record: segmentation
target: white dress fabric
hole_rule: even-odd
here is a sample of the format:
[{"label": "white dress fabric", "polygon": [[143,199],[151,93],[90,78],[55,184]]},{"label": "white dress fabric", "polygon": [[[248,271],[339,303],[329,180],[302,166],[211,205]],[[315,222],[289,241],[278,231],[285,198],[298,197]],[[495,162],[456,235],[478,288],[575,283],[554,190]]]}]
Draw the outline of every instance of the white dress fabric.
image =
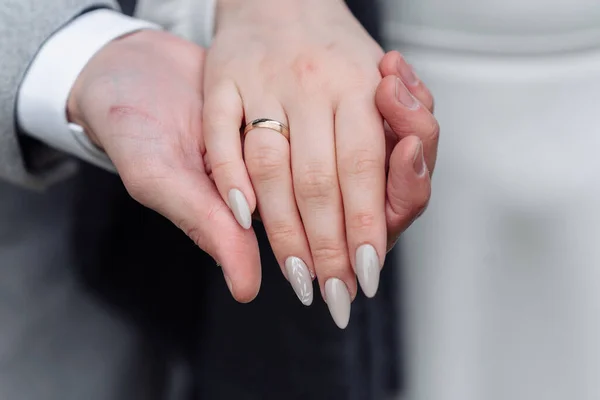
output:
[{"label": "white dress fabric", "polygon": [[387,0],[384,31],[388,47],[401,49],[436,96],[436,114],[443,128],[432,200],[427,212],[403,237],[401,244],[405,317],[407,364],[407,400],[596,400],[600,398],[600,234],[600,116],[600,0]]}]

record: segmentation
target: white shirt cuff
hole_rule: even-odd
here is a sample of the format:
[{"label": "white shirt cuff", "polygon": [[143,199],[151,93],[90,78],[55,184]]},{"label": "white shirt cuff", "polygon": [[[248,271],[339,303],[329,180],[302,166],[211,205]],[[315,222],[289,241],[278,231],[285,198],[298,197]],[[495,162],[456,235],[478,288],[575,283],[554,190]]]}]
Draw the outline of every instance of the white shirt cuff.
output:
[{"label": "white shirt cuff", "polygon": [[17,100],[17,121],[22,130],[29,135],[38,139],[55,148],[78,157],[95,165],[114,171],[114,167],[107,155],[93,144],[80,126],[67,122],[66,107],[71,89],[77,78],[90,59],[109,42],[124,35],[143,29],[162,29],[153,23],[131,18],[112,10],[100,9],[82,15],[71,22],[48,39],[41,48],[29,68],[20,87]]}]

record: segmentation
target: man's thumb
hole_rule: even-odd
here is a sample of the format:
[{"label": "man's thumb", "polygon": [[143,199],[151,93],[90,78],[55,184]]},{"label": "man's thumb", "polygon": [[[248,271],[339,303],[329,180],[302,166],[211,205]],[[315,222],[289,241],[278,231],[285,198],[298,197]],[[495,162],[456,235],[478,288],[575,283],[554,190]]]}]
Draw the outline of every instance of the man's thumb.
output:
[{"label": "man's thumb", "polygon": [[[226,282],[234,298],[241,302],[251,302],[259,291],[261,279],[260,260],[257,238],[253,230],[245,230],[241,228],[209,178],[197,171],[187,171],[167,179],[156,180],[150,185],[146,184],[141,187],[134,182],[124,181],[132,197],[146,206],[155,210],[167,218],[186,233],[199,247],[213,257],[222,268]],[[190,268],[198,267],[190,264]]]}]

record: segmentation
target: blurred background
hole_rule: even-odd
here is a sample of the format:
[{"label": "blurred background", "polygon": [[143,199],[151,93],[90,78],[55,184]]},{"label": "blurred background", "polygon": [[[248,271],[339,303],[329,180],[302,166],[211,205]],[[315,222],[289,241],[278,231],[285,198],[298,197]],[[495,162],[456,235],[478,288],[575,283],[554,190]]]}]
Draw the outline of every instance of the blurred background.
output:
[{"label": "blurred background", "polygon": [[431,202],[427,212],[404,234],[401,246],[399,302],[403,310],[403,330],[405,400],[567,400],[600,399],[600,211],[599,109],[600,105],[600,0],[381,0],[385,49],[400,49],[433,93],[442,133]]}]

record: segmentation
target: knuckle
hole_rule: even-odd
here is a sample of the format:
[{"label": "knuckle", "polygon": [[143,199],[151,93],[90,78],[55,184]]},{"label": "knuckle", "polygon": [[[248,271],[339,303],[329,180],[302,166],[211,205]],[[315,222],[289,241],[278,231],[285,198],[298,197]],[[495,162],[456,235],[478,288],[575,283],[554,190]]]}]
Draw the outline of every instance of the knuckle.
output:
[{"label": "knuckle", "polygon": [[282,151],[269,146],[262,146],[247,152],[246,165],[250,174],[257,179],[265,181],[276,179],[281,176],[285,162],[285,157]]},{"label": "knuckle", "polygon": [[312,76],[320,71],[320,63],[317,56],[312,52],[306,52],[300,54],[292,60],[291,66],[291,70],[294,75],[300,80],[308,76]]},{"label": "knuckle", "polygon": [[215,177],[220,177],[218,178],[228,180],[230,181],[234,174],[235,166],[235,161],[228,159],[220,159],[216,160],[210,160],[210,170]]},{"label": "knuckle", "polygon": [[347,251],[340,241],[329,239],[325,239],[321,238],[320,240],[316,241],[317,245],[312,248],[311,251],[315,263],[326,265],[330,268],[343,264],[347,257]]},{"label": "knuckle", "polygon": [[266,223],[266,227],[270,241],[274,246],[291,243],[297,239],[300,233],[289,223],[284,221],[274,221],[267,224]]},{"label": "knuckle", "polygon": [[325,168],[318,164],[310,164],[305,170],[303,174],[297,178],[297,185],[295,185],[298,189],[297,195],[303,200],[307,201],[316,200],[320,201],[329,199],[333,196],[337,184],[337,180],[334,174],[325,172]]},{"label": "knuckle", "polygon": [[400,135],[404,136],[408,134],[415,132],[414,119],[407,116],[405,110],[400,107],[385,105],[382,109],[382,114],[385,120],[388,124],[391,130],[394,134],[394,136]]},{"label": "knuckle", "polygon": [[388,192],[388,200],[395,215],[401,217],[412,214],[415,208],[415,202],[412,196],[407,195],[406,191],[402,190],[393,190]]},{"label": "knuckle", "polygon": [[341,82],[344,86],[342,87],[364,96],[364,93],[374,94],[378,85],[381,80],[381,75],[378,69],[370,65],[366,66],[355,63],[349,63],[345,60],[342,60],[339,64],[340,70],[345,72],[343,76],[343,81]]},{"label": "knuckle", "polygon": [[349,230],[354,231],[358,231],[369,230],[373,228],[375,224],[375,220],[376,220],[375,216],[372,212],[366,211],[358,211],[360,212],[353,213],[348,219],[347,223]]},{"label": "knuckle", "polygon": [[367,94],[374,96],[377,88],[377,81],[375,81],[370,73],[358,67],[346,67],[344,74],[340,74],[343,78],[335,80],[337,84],[336,88],[339,93],[340,102],[343,99],[360,99],[365,98]]},{"label": "knuckle", "polygon": [[320,86],[326,83],[325,76],[327,71],[323,66],[329,64],[325,62],[326,58],[315,49],[307,49],[307,50],[297,55],[291,62],[290,69],[293,79],[299,86],[301,88],[309,92],[316,90]]},{"label": "knuckle", "polygon": [[347,158],[341,158],[340,163],[341,173],[352,178],[363,178],[372,179],[375,172],[379,171],[384,172],[384,161],[383,157],[379,158],[374,155],[372,151],[364,150],[355,152]]}]

